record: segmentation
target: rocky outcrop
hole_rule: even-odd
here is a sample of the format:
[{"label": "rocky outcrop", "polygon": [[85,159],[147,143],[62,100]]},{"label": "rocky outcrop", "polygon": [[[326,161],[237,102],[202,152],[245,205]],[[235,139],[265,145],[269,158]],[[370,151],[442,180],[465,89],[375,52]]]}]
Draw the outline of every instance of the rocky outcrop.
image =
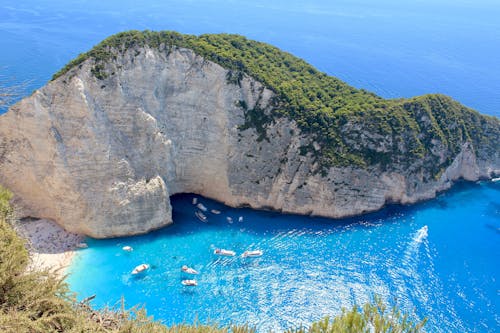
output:
[{"label": "rocky outcrop", "polygon": [[264,138],[252,127],[245,128],[245,113],[257,107],[265,113],[271,111],[274,93],[247,75],[236,84],[228,81],[228,71],[187,49],[175,48],[168,52],[146,46],[117,53],[115,60],[107,63],[104,70],[112,75],[99,79],[93,74],[94,62],[88,59],[20,102],[0,117],[0,181],[15,193],[24,209],[24,214],[54,220],[70,231],[100,238],[143,233],[172,223],[169,197],[175,193],[191,192],[215,199],[232,206],[247,205],[256,208],[268,208],[290,213],[310,214],[337,218],[355,215],[379,209],[388,202],[411,203],[435,196],[436,192],[446,189],[457,179],[475,180],[500,174],[500,157],[498,151],[487,159],[478,159],[471,144],[467,141],[450,166],[435,179],[424,181],[418,173],[410,171],[384,171],[376,166],[360,167],[332,167],[325,173],[320,173],[310,152],[304,153],[300,148],[306,145],[321,149],[309,135],[303,134],[295,123],[284,117],[268,124]]}]

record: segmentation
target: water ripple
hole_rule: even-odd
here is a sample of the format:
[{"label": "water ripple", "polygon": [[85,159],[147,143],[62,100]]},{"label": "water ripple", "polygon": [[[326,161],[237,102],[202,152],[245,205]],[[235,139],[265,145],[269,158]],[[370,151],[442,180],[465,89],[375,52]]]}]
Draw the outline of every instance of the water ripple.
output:
[{"label": "water ripple", "polygon": [[[428,330],[434,332],[462,331],[493,332],[499,322],[495,265],[477,265],[475,258],[467,255],[485,246],[499,254],[496,234],[483,227],[485,223],[498,224],[494,216],[483,214],[484,204],[475,199],[490,193],[487,186],[472,190],[481,192],[475,196],[460,192],[455,196],[440,198],[446,202],[455,200],[444,209],[430,203],[417,210],[390,211],[386,220],[377,217],[336,221],[315,219],[313,224],[307,217],[282,216],[248,210],[233,210],[208,200],[202,200],[208,208],[216,208],[232,216],[244,216],[244,222],[229,224],[224,217],[212,217],[208,224],[200,224],[192,216],[191,196],[183,196],[173,201],[175,225],[150,235],[117,240],[89,240],[90,249],[79,253],[69,280],[72,289],[80,292],[80,298],[97,293],[96,306],[118,302],[123,294],[129,304],[144,303],[149,312],[169,324],[183,322],[214,320],[223,324],[248,322],[262,332],[306,325],[327,315],[334,316],[340,312],[341,308],[363,303],[378,295],[386,302],[400,306],[415,321],[429,316]],[[199,271],[197,287],[184,287],[180,283],[184,276],[179,269],[185,263]],[[152,269],[140,277],[130,277],[130,269],[143,262],[151,263]],[[233,257],[219,257],[212,253],[218,247],[233,250],[238,254]],[[243,251],[261,249],[265,255],[257,258],[240,258]],[[472,227],[472,211],[478,211],[483,222]],[[124,254],[121,248],[124,244],[132,246],[135,252]],[[481,251],[484,260],[496,261],[496,256]],[[468,244],[467,251],[463,251],[462,244]]]}]

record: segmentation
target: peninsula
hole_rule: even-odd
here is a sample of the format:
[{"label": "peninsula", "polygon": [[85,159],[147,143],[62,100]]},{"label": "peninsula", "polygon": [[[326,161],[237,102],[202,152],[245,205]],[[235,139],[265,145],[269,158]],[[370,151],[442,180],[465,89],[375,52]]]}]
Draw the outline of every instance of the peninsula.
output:
[{"label": "peninsula", "polygon": [[231,205],[340,218],[376,211],[388,203],[412,203],[433,197],[459,179],[476,180],[500,176],[500,120],[482,115],[443,95],[426,95],[408,99],[384,99],[364,90],[358,90],[335,78],[320,72],[305,62],[270,45],[227,34],[192,36],[174,32],[128,31],[110,37],[69,63],[48,84],[13,106],[0,119],[0,183],[13,191],[24,215],[54,220],[68,231],[103,238],[143,233],[172,223],[170,196],[177,193],[196,193]]}]

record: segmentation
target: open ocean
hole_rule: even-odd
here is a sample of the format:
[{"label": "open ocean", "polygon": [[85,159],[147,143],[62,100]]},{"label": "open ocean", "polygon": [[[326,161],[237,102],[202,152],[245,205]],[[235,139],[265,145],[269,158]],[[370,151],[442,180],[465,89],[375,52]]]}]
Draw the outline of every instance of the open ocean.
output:
[{"label": "open ocean", "polygon": [[[412,313],[414,319],[428,317],[427,330],[431,332],[499,332],[500,325],[500,183],[460,184],[435,200],[409,207],[392,206],[378,213],[350,220],[325,220],[232,208],[201,198],[205,204],[223,211],[219,216],[210,216],[209,224],[202,224],[193,216],[192,194],[173,197],[174,225],[145,236],[100,241],[89,240],[90,248],[80,251],[71,269],[70,286],[82,298],[96,293],[95,306],[113,305],[124,295],[128,305],[141,303],[157,318],[172,323],[212,320],[223,324],[248,322],[261,332],[305,325],[326,315],[338,314],[341,308],[363,303],[375,295]],[[227,32],[270,43],[306,60],[322,71],[335,76],[358,88],[363,88],[388,98],[407,97],[428,93],[444,93],[481,112],[500,117],[500,2],[496,0],[377,0],[336,1],[258,0],[145,1],[120,0],[96,1],[0,0],[0,84],[29,81],[25,93],[42,86],[67,62],[111,34],[129,29],[172,30],[193,34]],[[265,251],[263,257],[252,260],[214,258],[213,247],[228,247],[240,253],[246,249],[259,248]],[[180,285],[182,264],[192,265],[200,271],[198,288],[187,288]],[[149,262],[154,267],[140,278],[131,278],[130,269],[143,262]],[[228,224],[226,215],[244,217],[244,222]],[[133,253],[123,253],[122,245],[132,245]]]}]

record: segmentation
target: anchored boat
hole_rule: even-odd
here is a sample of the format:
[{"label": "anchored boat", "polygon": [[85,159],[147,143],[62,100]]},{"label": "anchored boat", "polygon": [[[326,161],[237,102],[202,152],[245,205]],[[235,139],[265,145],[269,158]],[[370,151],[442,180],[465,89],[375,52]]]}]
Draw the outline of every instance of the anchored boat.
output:
[{"label": "anchored boat", "polygon": [[201,212],[200,211],[196,211],[195,214],[197,218],[201,221],[206,223],[208,219],[207,219],[206,215],[205,215]]},{"label": "anchored boat", "polygon": [[187,279],[189,280],[182,280],[181,283],[185,286],[197,286],[197,281],[192,279],[191,280]]},{"label": "anchored boat", "polygon": [[231,250],[221,249],[215,249],[214,252],[214,254],[224,256],[235,256],[236,254],[235,252]]},{"label": "anchored boat", "polygon": [[245,251],[242,255],[243,258],[250,257],[259,257],[263,255],[263,251],[261,250],[252,250],[250,251]]},{"label": "anchored boat", "polygon": [[182,272],[189,274],[195,275],[200,273],[199,272],[194,269],[185,265],[184,264],[181,268]]},{"label": "anchored boat", "polygon": [[207,210],[207,207],[202,204],[203,203],[198,203],[197,205],[198,209],[199,209],[204,212],[208,211]]},{"label": "anchored boat", "polygon": [[131,274],[135,275],[145,271],[149,269],[150,266],[147,264],[142,264],[135,267]]}]

